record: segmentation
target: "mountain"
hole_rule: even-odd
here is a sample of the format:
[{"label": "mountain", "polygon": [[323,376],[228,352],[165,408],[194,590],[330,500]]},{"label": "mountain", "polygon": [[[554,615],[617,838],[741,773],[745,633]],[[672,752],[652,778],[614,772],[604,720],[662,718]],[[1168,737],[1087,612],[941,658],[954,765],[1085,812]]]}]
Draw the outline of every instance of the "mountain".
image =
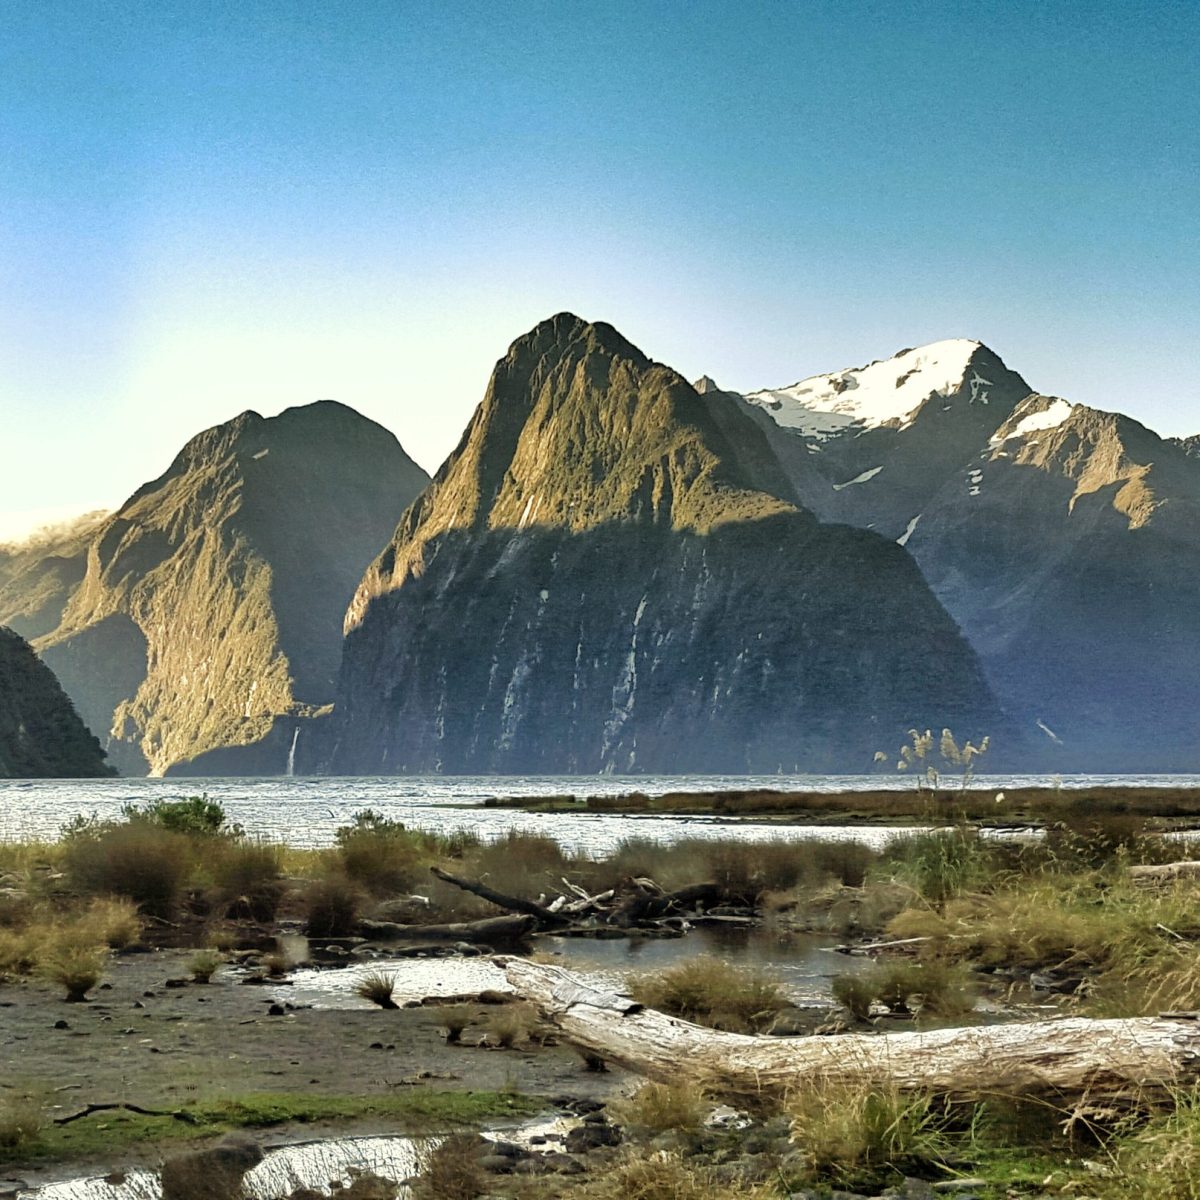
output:
[{"label": "mountain", "polygon": [[52,631],[60,623],[65,606],[86,572],[88,547],[97,529],[109,514],[95,511],[70,522],[46,528],[17,543],[0,546],[0,625],[6,625],[26,639],[35,639]]},{"label": "mountain", "polygon": [[126,773],[282,774],[305,718],[316,717],[332,701],[340,656],[342,615],[365,566],[394,529],[396,520],[428,480],[389,432],[343,405],[323,400],[266,418],[250,411],[193,437],[162,476],[144,486],[93,532],[87,544],[85,569],[76,585],[64,567],[63,589],[70,592],[58,623],[35,643],[91,727],[104,732],[112,760]]},{"label": "mountain", "polygon": [[1036,733],[1042,751],[1027,764],[1061,770],[1163,771],[1200,769],[1200,463],[1187,441],[1167,441],[1127,417],[1037,394],[978,342],[954,341],[902,352],[891,359],[773,391],[724,396],[730,409],[752,405],[772,421],[767,435],[797,490],[820,516],[878,530],[906,545],[932,587],[980,655],[995,693],[1024,730]]},{"label": "mountain", "polygon": [[1200,434],[1179,438],[1173,438],[1167,439],[1170,443],[1180,446],[1189,456],[1200,458]]},{"label": "mountain", "polygon": [[866,770],[873,750],[898,744],[911,724],[945,724],[976,737],[1001,720],[977,660],[902,548],[867,531],[821,524],[802,507],[761,426],[716,389],[701,395],[673,370],[651,361],[611,327],[560,313],[515,342],[501,361],[461,442],[363,577],[350,608],[328,767],[336,773],[503,772]]},{"label": "mountain", "polygon": [[105,755],[96,738],[85,727],[51,671],[37,657],[29,644],[11,629],[0,627],[0,777],[99,777],[115,773],[103,763]]}]

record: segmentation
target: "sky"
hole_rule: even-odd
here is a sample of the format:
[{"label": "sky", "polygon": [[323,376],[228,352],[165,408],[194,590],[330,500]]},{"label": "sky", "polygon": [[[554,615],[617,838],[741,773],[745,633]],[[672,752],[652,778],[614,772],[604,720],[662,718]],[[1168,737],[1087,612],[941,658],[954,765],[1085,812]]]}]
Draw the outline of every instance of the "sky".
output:
[{"label": "sky", "polygon": [[507,345],[541,319],[563,309],[613,324],[655,359],[736,390],[775,387],[951,336],[982,339],[1039,390],[1131,414],[1164,434],[1200,433],[1200,9],[1186,2],[856,0],[508,2],[359,0],[350,3],[0,0],[0,537],[66,513],[117,505],[144,480],[158,476],[189,436],[251,407],[267,416],[293,404],[334,397],[386,425],[431,473],[453,448]]}]

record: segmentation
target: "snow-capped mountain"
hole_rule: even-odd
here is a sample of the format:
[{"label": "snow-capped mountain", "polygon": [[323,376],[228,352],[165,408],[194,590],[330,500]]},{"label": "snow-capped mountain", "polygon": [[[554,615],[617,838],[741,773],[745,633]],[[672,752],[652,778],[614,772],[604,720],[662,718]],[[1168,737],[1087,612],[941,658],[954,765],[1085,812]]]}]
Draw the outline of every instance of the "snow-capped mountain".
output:
[{"label": "snow-capped mountain", "polygon": [[745,400],[768,411],[779,426],[822,441],[838,434],[891,425],[906,427],[924,405],[936,398],[987,407],[995,383],[981,372],[980,352],[985,350],[981,343],[965,339],[952,339],[902,351],[889,359],[876,361],[866,366],[813,377],[781,389],[769,389],[747,394]]},{"label": "snow-capped mountain", "polygon": [[1058,770],[1200,770],[1200,462],[1189,439],[1164,439],[1127,417],[1035,392],[982,343],[957,339],[903,352],[877,363],[727,400],[755,411],[802,501],[824,519],[874,528],[906,546],[985,664],[990,682],[1015,720],[1046,750]]}]

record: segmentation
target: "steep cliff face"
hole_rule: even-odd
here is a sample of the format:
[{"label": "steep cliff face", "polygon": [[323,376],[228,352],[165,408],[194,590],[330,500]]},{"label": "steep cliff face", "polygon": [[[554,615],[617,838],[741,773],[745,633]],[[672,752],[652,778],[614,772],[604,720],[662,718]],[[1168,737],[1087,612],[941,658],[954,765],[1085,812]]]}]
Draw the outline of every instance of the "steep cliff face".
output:
[{"label": "steep cliff face", "polygon": [[210,760],[226,771],[282,773],[298,723],[332,701],[340,653],[342,615],[364,567],[395,526],[395,521],[428,480],[390,433],[343,406],[328,401],[289,410],[270,420],[250,411],[191,440],[162,477],[144,486],[94,533],[87,550],[86,569],[55,628],[36,644],[92,727],[105,732],[111,755],[124,772],[208,771]]},{"label": "steep cliff face", "polygon": [[28,643],[12,630],[0,626],[0,777],[99,777],[113,773],[96,738],[85,727],[51,671],[37,657]]},{"label": "steep cliff face", "polygon": [[1027,713],[1061,762],[1070,769],[1170,771],[1200,769],[1200,463],[1130,418],[1035,394],[1024,400],[962,471],[929,503],[908,544],[935,590],[964,627],[1003,700]]},{"label": "steep cliff face", "polygon": [[913,723],[945,723],[973,734],[996,725],[997,712],[972,653],[903,550],[867,532],[821,525],[801,507],[761,428],[717,394],[701,396],[671,369],[652,362],[611,328],[564,314],[542,324],[509,348],[459,446],[363,578],[349,611],[330,766],[336,772],[756,771],[867,768],[873,749],[889,744]]}]

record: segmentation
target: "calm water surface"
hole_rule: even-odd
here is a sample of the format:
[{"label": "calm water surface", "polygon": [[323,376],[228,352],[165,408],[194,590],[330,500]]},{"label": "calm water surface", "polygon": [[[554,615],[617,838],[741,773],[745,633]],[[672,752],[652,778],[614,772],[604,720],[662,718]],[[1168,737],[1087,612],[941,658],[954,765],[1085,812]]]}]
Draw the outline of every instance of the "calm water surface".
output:
[{"label": "calm water surface", "polygon": [[[616,795],[638,790],[649,794],[764,788],[834,792],[871,789],[912,790],[913,782],[892,776],[576,776],[496,777],[434,776],[196,779],[0,780],[0,841],[55,836],[62,824],[77,814],[119,815],[121,806],[206,793],[252,835],[303,847],[330,846],[336,830],[355,812],[368,806],[411,827],[446,831],[469,830],[489,839],[513,829],[550,834],[572,850],[603,855],[625,837],[640,836],[669,841],[684,837],[713,837],[761,840],[779,837],[851,837],[880,845],[899,831],[879,826],[846,827],[751,824],[728,818],[624,815],[565,812],[538,814],[481,808],[486,797]],[[979,776],[973,786],[1001,789],[1021,786],[1200,786],[1200,776],[996,776]]]}]

